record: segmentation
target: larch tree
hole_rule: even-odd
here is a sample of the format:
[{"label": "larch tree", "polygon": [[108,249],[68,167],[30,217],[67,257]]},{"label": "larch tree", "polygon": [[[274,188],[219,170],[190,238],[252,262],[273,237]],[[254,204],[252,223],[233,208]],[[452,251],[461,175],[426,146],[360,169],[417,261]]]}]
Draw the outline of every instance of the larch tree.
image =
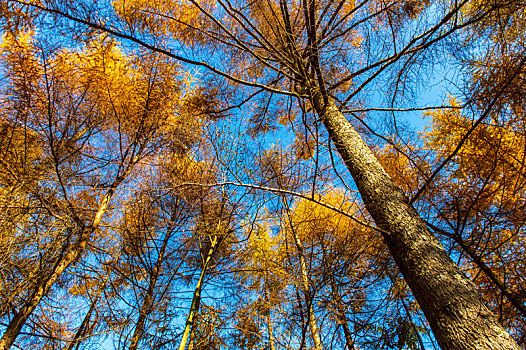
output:
[{"label": "larch tree", "polygon": [[[43,310],[38,309],[42,300],[60,295],[60,289],[55,289],[57,282],[64,284],[72,280],[67,271],[81,259],[84,253],[92,251],[94,242],[106,239],[101,226],[119,187],[129,179],[133,169],[140,162],[155,155],[166,145],[184,150],[188,141],[177,137],[184,134],[177,121],[176,110],[182,97],[177,80],[177,66],[148,53],[141,57],[127,58],[119,49],[113,40],[104,36],[96,36],[90,39],[80,52],[64,49],[48,56],[43,46],[40,50],[30,33],[6,33],[3,38],[2,51],[8,79],[4,88],[2,116],[4,132],[11,140],[3,144],[3,150],[16,156],[13,162],[5,164],[2,170],[5,182],[4,189],[33,204],[25,209],[25,217],[4,219],[6,231],[13,220],[25,223],[6,237],[6,243],[20,251],[5,261],[3,270],[12,286],[2,301],[6,329],[0,341],[0,348],[9,349],[30,317]],[[20,163],[19,170],[33,165],[34,171],[25,170],[22,177],[11,169],[16,162]],[[17,210],[19,203],[4,202],[8,211]],[[51,337],[64,338],[60,326]],[[42,313],[43,323],[52,322]],[[34,141],[31,153],[27,146]],[[24,262],[20,270],[17,261]],[[45,57],[38,57],[40,51]]]},{"label": "larch tree", "polygon": [[[37,10],[45,19],[48,14],[66,29],[71,26],[105,33],[200,69],[211,86],[218,90],[234,117],[248,116],[245,120],[254,137],[263,136],[279,124],[287,126],[297,138],[298,157],[307,161],[315,154],[310,164],[317,169],[320,151],[325,141],[331,143],[338,152],[354,182],[366,209],[430,325],[438,344],[445,349],[518,349],[518,345],[487,306],[473,283],[452,259],[413,205],[432,186],[438,175],[465,143],[464,137],[455,140],[456,145],[433,170],[420,170],[425,180],[410,199],[388,174],[374,153],[370,141],[376,137],[387,142],[380,128],[371,127],[369,115],[385,111],[393,114],[419,109],[407,95],[432,83],[425,75],[435,61],[459,54],[458,47],[476,52],[480,43],[505,26],[499,19],[516,20],[515,13],[524,7],[520,1],[448,1],[444,2],[371,0],[355,1],[231,1],[225,0],[211,1],[115,1],[106,7],[84,2],[10,0],[2,9],[7,24],[16,23],[27,13]],[[525,62],[523,41],[524,27],[512,25],[497,41],[487,44],[506,54],[509,47],[515,48],[499,62],[511,62],[501,70],[493,68],[498,64],[484,56],[478,72],[507,72],[490,81],[485,81],[485,73],[474,77],[469,74],[478,71],[460,58],[457,62],[466,67],[466,75],[481,83],[474,86],[469,104],[479,115],[468,127],[469,134],[490,115],[500,109],[499,101],[508,96],[521,96]],[[273,186],[284,193],[290,190],[286,184],[269,180]],[[401,139],[395,117],[393,134]],[[76,33],[69,32],[73,41]],[[328,154],[334,147],[327,146]]]}]

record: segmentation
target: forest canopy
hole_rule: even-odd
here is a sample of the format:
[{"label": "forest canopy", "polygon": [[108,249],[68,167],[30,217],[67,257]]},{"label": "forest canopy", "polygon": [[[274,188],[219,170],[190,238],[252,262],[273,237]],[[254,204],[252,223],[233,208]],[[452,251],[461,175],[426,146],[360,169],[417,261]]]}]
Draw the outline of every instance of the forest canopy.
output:
[{"label": "forest canopy", "polygon": [[0,350],[15,349],[262,349],[269,350],[310,349],[526,349],[526,3],[521,0],[250,0],[3,0],[0,7]]}]

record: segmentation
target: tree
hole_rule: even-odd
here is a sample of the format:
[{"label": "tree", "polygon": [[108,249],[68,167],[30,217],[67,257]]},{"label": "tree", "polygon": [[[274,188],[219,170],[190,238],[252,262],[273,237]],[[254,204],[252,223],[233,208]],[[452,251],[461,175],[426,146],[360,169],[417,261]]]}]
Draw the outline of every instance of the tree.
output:
[{"label": "tree", "polygon": [[[152,154],[152,146],[157,151],[167,129],[173,134],[177,128],[169,119],[174,107],[174,67],[146,54],[133,64],[120,52],[112,41],[104,37],[94,37],[82,53],[63,51],[40,62],[35,55],[37,51],[29,34],[18,36],[9,33],[4,39],[4,51],[12,79],[7,87],[5,114],[12,124],[22,123],[20,127],[7,131],[16,142],[7,143],[7,152],[19,152],[18,148],[37,138],[36,155],[30,164],[37,164],[38,179],[31,183],[25,180],[35,172],[24,172],[24,179],[6,168],[9,181],[25,195],[39,204],[28,210],[31,216],[26,220],[31,228],[28,244],[20,250],[27,269],[22,271],[20,278],[25,285],[9,296],[5,302],[5,309],[13,313],[0,343],[0,348],[10,348],[24,325],[53,287],[89,247],[90,241],[100,234],[101,223],[117,190],[128,178],[139,161]],[[18,274],[16,263],[10,262],[8,266],[14,274]],[[17,239],[23,239],[24,232],[16,230]],[[108,153],[116,144],[118,152]],[[27,163],[25,155],[21,160]]]},{"label": "tree", "polygon": [[[462,34],[494,18],[509,6],[516,7],[517,3],[497,2],[486,5],[467,1],[430,5],[428,1],[407,1],[319,2],[306,0],[301,2],[272,1],[240,2],[221,1],[216,4],[193,1],[185,4],[181,15],[161,14],[163,7],[152,7],[142,2],[114,3],[117,16],[112,13],[99,13],[88,6],[76,8],[56,4],[10,1],[11,5],[40,10],[56,17],[111,34],[186,63],[206,68],[215,75],[215,85],[225,86],[223,98],[233,100],[231,105],[248,107],[255,136],[274,127],[279,116],[285,114],[290,118],[285,123],[299,136],[299,125],[304,126],[304,140],[309,141],[320,133],[334,144],[352,177],[366,208],[427,319],[440,346],[449,349],[515,349],[517,345],[486,306],[473,284],[453,261],[416,211],[412,204],[433,181],[442,167],[437,167],[411,200],[395,185],[355,126],[363,120],[357,113],[376,110],[365,104],[373,100],[366,93],[373,83],[389,83],[389,107],[380,109],[396,112],[395,103],[403,100],[404,83],[410,84],[410,77],[423,78],[417,67],[426,55],[439,54],[440,45],[447,41],[464,44]],[[517,82],[523,73],[524,61],[523,56],[512,71],[492,86],[490,102],[480,108],[480,117],[472,128],[477,127],[494,109],[496,101],[512,86],[520,86]],[[196,59],[174,53],[183,49],[195,54]],[[319,121],[325,127],[326,133],[318,129]],[[293,114],[302,115],[302,120],[291,118]],[[352,123],[344,116],[344,112],[353,117]],[[278,183],[278,191],[288,190]],[[303,158],[308,158],[309,152],[303,152]]]}]

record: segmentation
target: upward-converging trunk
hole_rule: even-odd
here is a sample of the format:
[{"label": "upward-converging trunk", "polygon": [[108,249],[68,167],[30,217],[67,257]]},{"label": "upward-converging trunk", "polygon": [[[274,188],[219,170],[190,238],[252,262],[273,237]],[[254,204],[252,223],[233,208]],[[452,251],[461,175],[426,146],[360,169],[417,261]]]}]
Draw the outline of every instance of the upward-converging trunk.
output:
[{"label": "upward-converging trunk", "polygon": [[351,332],[349,328],[348,321],[338,292],[338,288],[334,279],[334,277],[331,273],[331,276],[329,276],[330,280],[332,296],[335,308],[337,322],[342,326],[344,333],[346,344],[347,350],[355,350],[354,343]]},{"label": "upward-converging trunk", "polygon": [[330,98],[324,97],[319,89],[312,89],[311,93],[313,104],[337,149],[354,179],[367,209],[379,228],[383,230],[383,237],[393,257],[424,313],[440,346],[444,349],[520,349],[506,330],[502,327],[478,294],[473,284],[452,260],[421,218],[409,203],[408,199],[397,187],[378,161],[368,146]]},{"label": "upward-converging trunk", "polygon": [[265,271],[264,286],[264,297],[266,309],[265,315],[267,326],[270,350],[276,350],[272,326],[271,313],[271,306],[268,288],[268,270]]},{"label": "upward-converging trunk", "polygon": [[322,350],[322,346],[318,328],[317,323],[312,304],[312,295],[310,290],[309,281],[306,262],[305,261],[303,246],[301,241],[298,235],[296,230],[293,228],[292,230],[299,256],[300,264],[301,282],[307,308],[307,314],[309,325],[312,335],[315,350]]},{"label": "upward-converging trunk", "polygon": [[307,314],[309,326],[311,332],[315,350],[321,350],[323,349],[318,327],[312,304],[313,296],[311,291],[307,266],[305,259],[305,254],[302,241],[298,234],[297,229],[295,228],[290,215],[290,209],[285,197],[282,196],[290,227],[299,257],[301,281],[301,288],[305,298],[305,302],[307,309]]}]

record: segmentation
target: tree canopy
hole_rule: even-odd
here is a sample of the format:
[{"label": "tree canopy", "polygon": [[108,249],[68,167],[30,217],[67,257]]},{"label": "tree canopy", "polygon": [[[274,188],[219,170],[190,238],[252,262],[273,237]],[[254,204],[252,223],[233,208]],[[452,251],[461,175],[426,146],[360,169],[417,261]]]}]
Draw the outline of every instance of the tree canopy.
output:
[{"label": "tree canopy", "polygon": [[526,4],[521,0],[461,1],[401,0],[129,0],[4,0],[0,5],[0,77],[0,349],[271,349],[518,349],[526,347],[525,111],[526,101]]}]

